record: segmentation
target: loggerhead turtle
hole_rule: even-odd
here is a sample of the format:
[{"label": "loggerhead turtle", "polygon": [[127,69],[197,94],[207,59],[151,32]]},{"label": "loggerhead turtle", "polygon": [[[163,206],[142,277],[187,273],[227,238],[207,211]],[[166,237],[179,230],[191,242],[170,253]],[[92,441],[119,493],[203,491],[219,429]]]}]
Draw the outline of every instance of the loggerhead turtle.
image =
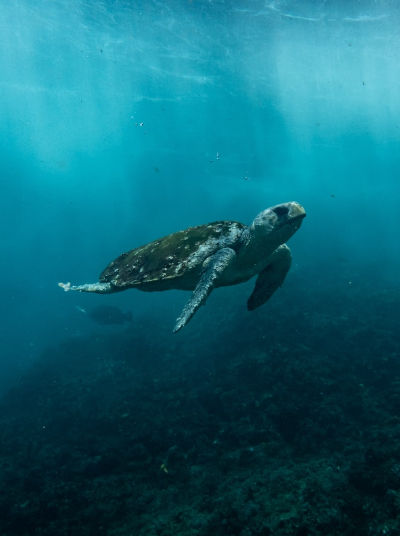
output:
[{"label": "loggerhead turtle", "polygon": [[176,321],[174,333],[184,327],[201,305],[205,303],[213,288],[241,283],[258,274],[255,287],[247,303],[248,310],[253,310],[265,303],[282,284],[290,267],[291,261],[290,249],[285,243],[299,228],[306,214],[304,208],[296,202],[289,202],[271,207],[258,214],[249,226],[233,221],[219,221],[179,231],[122,254],[108,265],[101,274],[97,283],[73,286],[69,283],[58,283],[66,291],[72,290],[82,292],[111,293],[133,288],[145,291],[159,291],[171,289],[194,290]]}]

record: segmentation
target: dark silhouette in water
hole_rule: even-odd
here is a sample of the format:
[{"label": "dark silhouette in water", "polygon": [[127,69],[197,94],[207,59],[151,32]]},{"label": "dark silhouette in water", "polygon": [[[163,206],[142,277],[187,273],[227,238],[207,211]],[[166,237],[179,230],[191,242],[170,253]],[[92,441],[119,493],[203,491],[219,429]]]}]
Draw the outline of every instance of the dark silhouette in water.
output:
[{"label": "dark silhouette in water", "polygon": [[132,322],[132,312],[123,312],[120,308],[113,306],[101,305],[92,309],[87,313],[90,318],[95,322],[101,325],[121,325],[127,322]]}]

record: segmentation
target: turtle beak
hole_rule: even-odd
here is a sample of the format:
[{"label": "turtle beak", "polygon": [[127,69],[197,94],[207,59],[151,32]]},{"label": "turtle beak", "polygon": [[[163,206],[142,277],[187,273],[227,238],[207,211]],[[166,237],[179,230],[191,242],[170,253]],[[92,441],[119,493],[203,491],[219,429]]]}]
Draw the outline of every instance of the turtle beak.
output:
[{"label": "turtle beak", "polygon": [[288,217],[290,221],[301,219],[303,219],[306,215],[305,209],[298,203],[296,202],[291,202],[287,204],[288,206]]},{"label": "turtle beak", "polygon": [[290,202],[282,204],[276,206],[271,209],[276,215],[278,217],[279,225],[284,226],[288,224],[292,224],[295,220],[301,220],[307,215],[304,209],[298,202]]}]

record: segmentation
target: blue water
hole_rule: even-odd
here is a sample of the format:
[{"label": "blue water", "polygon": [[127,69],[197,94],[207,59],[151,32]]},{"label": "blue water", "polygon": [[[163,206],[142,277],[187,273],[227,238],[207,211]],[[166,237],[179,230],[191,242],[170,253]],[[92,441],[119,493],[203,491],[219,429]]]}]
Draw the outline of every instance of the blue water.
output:
[{"label": "blue water", "polygon": [[[260,209],[295,198],[307,208],[308,221],[292,243],[299,268],[326,262],[336,271],[338,258],[344,258],[358,278],[369,265],[375,268],[373,282],[398,273],[399,259],[397,244],[398,223],[399,61],[398,35],[399,9],[391,2],[204,2],[152,2],[12,1],[1,6],[0,80],[2,197],[2,278],[1,369],[13,371],[35,357],[44,346],[72,330],[75,303],[86,303],[86,298],[63,296],[55,284],[60,280],[79,282],[96,280],[101,269],[121,252],[184,227],[218,219],[234,219],[248,223]],[[130,294],[127,300],[138,314],[170,298]]]},{"label": "blue water", "polygon": [[[399,232],[400,108],[400,7],[396,1],[193,0],[169,1],[2,0],[0,8],[0,78],[1,258],[0,389],[3,393],[18,382],[46,351],[64,342],[113,332],[113,328],[94,326],[78,309],[108,303],[132,312],[134,323],[168,349],[200,339],[218,340],[234,347],[240,323],[252,321],[244,306],[253,284],[217,290],[181,334],[171,335],[172,327],[188,296],[184,292],[142,293],[133,290],[110,297],[64,293],[57,285],[58,281],[95,282],[103,268],[122,252],[185,227],[225,219],[250,223],[257,212],[277,203],[296,200],[306,208],[307,218],[290,243],[294,262],[281,296],[286,307],[293,301],[329,314],[330,300],[340,288],[343,316],[348,310],[347,298],[357,310],[354,288],[365,298],[359,306],[359,318],[372,308],[376,291],[390,292],[397,287],[400,264]],[[253,316],[268,329],[268,308]],[[279,308],[279,294],[275,295],[271,313]],[[243,347],[251,354],[252,338]]]}]

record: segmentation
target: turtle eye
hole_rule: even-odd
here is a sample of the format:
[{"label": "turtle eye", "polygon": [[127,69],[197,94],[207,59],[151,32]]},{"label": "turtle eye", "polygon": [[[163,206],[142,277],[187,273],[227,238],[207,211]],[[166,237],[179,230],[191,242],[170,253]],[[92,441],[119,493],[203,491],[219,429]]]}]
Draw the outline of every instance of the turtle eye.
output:
[{"label": "turtle eye", "polygon": [[282,216],[287,215],[289,211],[288,207],[283,205],[280,205],[276,207],[271,210],[279,217]]}]

